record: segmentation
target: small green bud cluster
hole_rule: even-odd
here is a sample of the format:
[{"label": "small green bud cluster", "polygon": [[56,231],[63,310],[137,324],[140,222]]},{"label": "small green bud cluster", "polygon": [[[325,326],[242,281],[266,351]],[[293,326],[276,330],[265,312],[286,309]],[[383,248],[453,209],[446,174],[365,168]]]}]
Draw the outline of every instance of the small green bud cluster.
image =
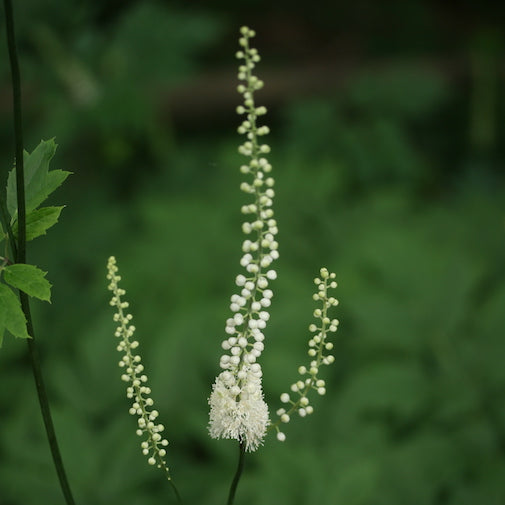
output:
[{"label": "small green bud cluster", "polygon": [[153,408],[154,402],[150,395],[152,390],[147,384],[147,377],[144,373],[144,367],[141,362],[141,356],[133,352],[139,345],[138,341],[133,339],[135,328],[131,323],[133,316],[125,311],[129,306],[128,302],[122,301],[121,297],[125,295],[125,290],[119,287],[118,283],[122,278],[117,274],[118,270],[115,258],[110,256],[107,266],[108,273],[107,278],[110,282],[108,289],[114,293],[109,304],[117,309],[113,319],[119,324],[116,329],[115,336],[120,339],[117,349],[122,355],[118,365],[125,371],[120,378],[128,384],[127,389],[127,396],[132,402],[129,411],[131,415],[138,416],[136,435],[146,437],[141,443],[141,448],[144,455],[148,457],[148,463],[164,470],[169,481],[171,477],[165,461],[167,441],[161,434],[164,430],[164,426],[156,422],[159,412]]},{"label": "small green bud cluster", "polygon": [[[313,296],[313,300],[321,302],[321,308],[315,309],[313,314],[318,322],[309,326],[309,331],[313,334],[308,343],[309,348],[308,354],[312,359],[308,367],[300,366],[297,371],[304,378],[293,383],[290,388],[291,393],[283,393],[280,397],[282,403],[290,406],[278,409],[276,413],[279,417],[278,421],[271,426],[277,430],[277,439],[283,442],[286,438],[285,434],[279,430],[279,424],[290,422],[290,416],[296,411],[301,418],[313,413],[313,407],[309,404],[308,393],[313,389],[320,395],[326,395],[326,382],[318,377],[321,365],[330,365],[335,359],[331,353],[325,354],[333,349],[333,343],[327,341],[328,334],[338,331],[338,320],[328,318],[328,309],[339,304],[335,297],[329,295],[327,290],[337,288],[336,275],[328,272],[327,268],[321,268],[320,277],[313,279],[318,291]],[[291,395],[295,395],[295,399],[291,399]]]}]

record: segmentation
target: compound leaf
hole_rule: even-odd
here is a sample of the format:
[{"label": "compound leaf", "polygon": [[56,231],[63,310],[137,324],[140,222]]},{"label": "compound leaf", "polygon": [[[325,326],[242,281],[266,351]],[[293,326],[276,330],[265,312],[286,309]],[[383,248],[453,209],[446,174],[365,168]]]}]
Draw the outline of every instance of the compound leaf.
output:
[{"label": "compound leaf", "polygon": [[46,272],[44,272],[35,266],[26,264],[14,264],[4,268],[3,272],[5,282],[18,289],[24,292],[30,296],[38,298],[45,301],[50,301],[50,294],[51,285],[45,278]]},{"label": "compound leaf", "polygon": [[[29,241],[37,237],[45,234],[48,229],[58,222],[58,219],[64,206],[53,206],[49,207],[43,207],[29,212],[26,219],[26,240]],[[16,221],[12,230],[17,238],[18,226],[18,222]]]},{"label": "compound leaf", "polygon": [[[37,147],[30,153],[24,152],[24,168],[26,210],[27,214],[37,208],[53,191],[59,187],[70,174],[70,172],[59,170],[49,171],[49,164],[55,153],[57,146],[53,139],[45,141],[41,141]],[[14,219],[17,215],[16,167],[9,174],[7,185],[7,207],[10,214]]]},{"label": "compound leaf", "polygon": [[0,345],[1,345],[4,332],[6,328],[13,336],[21,338],[30,338],[27,332],[26,325],[26,319],[23,313],[19,299],[11,289],[6,285],[0,282]]}]

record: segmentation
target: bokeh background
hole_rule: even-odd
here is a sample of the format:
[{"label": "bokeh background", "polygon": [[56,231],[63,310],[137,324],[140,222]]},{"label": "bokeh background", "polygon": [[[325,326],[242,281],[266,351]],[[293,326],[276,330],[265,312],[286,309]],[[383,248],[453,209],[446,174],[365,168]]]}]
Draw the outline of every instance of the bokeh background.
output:
[{"label": "bokeh background", "polygon": [[[269,437],[262,449],[247,458],[246,472],[238,490],[237,504],[275,505],[502,505],[505,501],[505,124],[503,4],[487,1],[317,1],[296,4],[285,1],[26,0],[15,5],[23,82],[25,145],[31,151],[41,138],[55,137],[60,146],[52,166],[74,172],[51,202],[67,205],[56,228],[30,244],[29,260],[46,271],[53,285],[52,305],[34,304],[36,331],[61,448],[77,503],[99,505],[172,503],[171,490],[141,454],[120,375],[105,277],[106,257],[116,255],[137,326],[143,358],[170,444],[168,459],[176,482],[188,504],[211,505],[224,503],[236,463],[236,443],[209,439],[207,398],[216,373],[234,277],[239,272],[241,203],[237,126],[236,51],[239,26],[247,24],[258,32],[255,44],[263,58],[257,74],[266,82],[257,102],[268,106],[281,254],[263,361],[265,394],[273,412],[279,406],[278,397],[296,377],[296,368],[306,361],[307,326],[311,323],[313,278],[322,264],[337,272],[340,328],[335,337],[336,363],[324,370],[328,396],[314,399],[314,415],[289,423],[284,445]],[[45,438],[24,342],[7,338],[0,352],[0,505],[63,504]],[[0,158],[3,181],[13,159],[9,72],[2,12],[0,66]]]}]

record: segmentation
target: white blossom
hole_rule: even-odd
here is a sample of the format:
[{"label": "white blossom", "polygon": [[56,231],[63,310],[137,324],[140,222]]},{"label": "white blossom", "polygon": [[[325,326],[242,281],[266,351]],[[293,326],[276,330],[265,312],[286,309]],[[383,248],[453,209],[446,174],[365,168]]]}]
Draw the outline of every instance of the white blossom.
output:
[{"label": "white blossom", "polygon": [[141,444],[142,453],[147,456],[149,465],[155,465],[165,471],[168,479],[171,479],[168,467],[165,460],[167,440],[160,435],[164,430],[164,426],[156,421],[159,414],[153,407],[155,401],[150,397],[151,389],[147,384],[147,376],[143,373],[144,367],[141,363],[141,355],[131,352],[139,346],[138,340],[133,340],[135,328],[131,323],[132,315],[124,312],[129,303],[122,301],[121,297],[125,295],[125,290],[118,286],[121,277],[117,274],[118,270],[115,257],[111,256],[108,261],[107,266],[109,283],[108,289],[114,293],[109,304],[117,309],[112,320],[119,323],[114,335],[121,340],[116,348],[121,354],[119,365],[124,371],[120,378],[127,384],[126,395],[131,401],[130,414],[137,417],[137,426],[136,435],[145,437]]},{"label": "white blossom", "polygon": [[236,439],[244,443],[247,451],[255,451],[262,442],[269,422],[268,408],[263,396],[261,385],[261,377],[251,371],[251,367],[244,365],[245,377],[242,381],[241,387],[236,384],[241,380],[236,376],[224,375],[228,373],[223,371],[216,379],[209,401],[211,407],[210,414],[210,435],[214,438]]},{"label": "white blossom", "polygon": [[243,105],[237,106],[237,113],[246,117],[238,128],[239,134],[245,135],[246,139],[239,148],[239,152],[250,159],[240,167],[240,172],[250,179],[241,183],[240,189],[254,200],[241,206],[241,211],[247,218],[242,225],[242,231],[247,237],[242,244],[242,256],[239,264],[246,270],[235,277],[238,292],[232,295],[230,309],[233,314],[226,322],[225,330],[226,336],[221,346],[226,353],[220,359],[220,366],[223,371],[217,376],[209,399],[210,409],[209,434],[214,438],[234,438],[245,444],[246,450],[254,452],[262,442],[269,424],[268,408],[263,398],[261,379],[261,366],[257,361],[264,349],[264,330],[269,317],[267,309],[271,304],[273,293],[268,284],[278,276],[271,264],[278,258],[277,223],[273,217],[274,179],[265,175],[273,170],[265,155],[270,152],[270,146],[258,140],[269,133],[269,127],[257,125],[258,117],[266,113],[266,109],[255,105],[254,92],[262,88],[264,83],[253,74],[256,63],[260,61],[257,50],[249,46],[249,41],[254,35],[254,31],[243,26],[239,43],[241,48],[236,55],[242,62],[239,66],[238,78],[241,82],[237,89],[243,96]]}]

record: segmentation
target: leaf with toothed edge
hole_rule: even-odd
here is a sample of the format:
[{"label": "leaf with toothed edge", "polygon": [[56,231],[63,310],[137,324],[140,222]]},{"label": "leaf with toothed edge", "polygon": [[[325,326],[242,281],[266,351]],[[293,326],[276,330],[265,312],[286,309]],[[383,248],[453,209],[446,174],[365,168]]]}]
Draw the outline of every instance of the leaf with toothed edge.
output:
[{"label": "leaf with toothed edge", "polygon": [[25,264],[14,264],[3,268],[3,274],[5,282],[31,296],[44,301],[50,301],[50,294],[51,284],[45,278],[46,273],[33,265]]},{"label": "leaf with toothed edge", "polygon": [[[48,229],[58,222],[58,219],[64,206],[52,206],[50,207],[43,207],[32,211],[27,214],[26,221],[26,240],[29,241],[39,236],[44,235]],[[13,227],[13,233],[17,238],[18,226],[18,222],[16,221]]]},{"label": "leaf with toothed edge", "polygon": [[[55,153],[57,146],[53,139],[45,141],[41,141],[37,147],[30,153],[24,151],[24,167],[25,189],[26,211],[27,214],[34,210],[54,191],[66,180],[70,172],[61,170],[53,170],[49,171],[49,164]],[[17,201],[16,178],[16,167],[9,173],[7,185],[7,207],[10,214],[13,219],[17,219]]]},{"label": "leaf with toothed edge", "polygon": [[13,336],[20,338],[30,338],[27,332],[26,323],[26,319],[21,308],[20,300],[7,285],[0,283],[0,347],[2,343],[4,332],[7,329]]}]

